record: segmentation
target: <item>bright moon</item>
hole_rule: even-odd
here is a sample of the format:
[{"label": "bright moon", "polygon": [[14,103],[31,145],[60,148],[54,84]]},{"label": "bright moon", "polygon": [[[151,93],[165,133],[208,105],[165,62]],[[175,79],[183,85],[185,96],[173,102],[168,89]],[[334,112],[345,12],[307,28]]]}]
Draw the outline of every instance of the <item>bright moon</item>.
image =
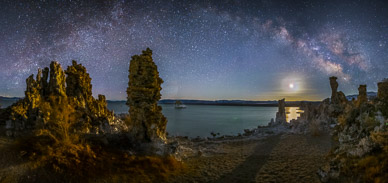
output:
[{"label": "bright moon", "polygon": [[293,89],[294,88],[294,84],[292,83],[290,83],[289,86],[289,88]]}]

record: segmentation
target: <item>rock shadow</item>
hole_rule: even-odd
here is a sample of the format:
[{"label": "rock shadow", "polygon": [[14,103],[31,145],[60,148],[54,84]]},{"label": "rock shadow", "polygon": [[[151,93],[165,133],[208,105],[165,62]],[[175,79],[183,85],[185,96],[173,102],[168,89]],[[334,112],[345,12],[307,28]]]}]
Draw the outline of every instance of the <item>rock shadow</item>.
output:
[{"label": "rock shadow", "polygon": [[254,152],[250,156],[246,158],[246,160],[229,173],[223,175],[217,180],[213,182],[219,183],[232,182],[256,182],[256,177],[258,173],[261,168],[267,161],[274,147],[279,143],[281,135],[277,135],[275,136],[269,137],[255,147]]}]

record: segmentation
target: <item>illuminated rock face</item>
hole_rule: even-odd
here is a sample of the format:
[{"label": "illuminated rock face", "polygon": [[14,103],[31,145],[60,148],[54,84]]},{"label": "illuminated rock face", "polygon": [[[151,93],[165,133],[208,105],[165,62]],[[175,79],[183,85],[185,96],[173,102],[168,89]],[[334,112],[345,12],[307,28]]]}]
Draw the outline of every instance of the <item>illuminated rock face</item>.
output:
[{"label": "illuminated rock face", "polygon": [[140,55],[134,55],[130,61],[129,74],[129,81],[127,91],[128,96],[127,100],[127,104],[130,108],[129,111],[132,127],[132,133],[137,140],[148,142],[156,141],[160,140],[164,141],[166,137],[165,129],[166,130],[167,119],[163,116],[161,107],[156,104],[160,100],[161,96],[160,92],[163,81],[160,77],[156,66],[152,58],[152,51],[148,48]]},{"label": "illuminated rock face", "polygon": [[14,132],[33,128],[38,124],[44,124],[47,117],[43,105],[53,105],[51,101],[51,97],[68,98],[69,104],[76,109],[80,128],[79,131],[88,132],[92,129],[94,133],[101,133],[106,130],[100,128],[105,124],[110,124],[106,126],[110,126],[114,119],[113,112],[108,110],[105,96],[101,95],[100,94],[97,100],[92,97],[92,90],[91,79],[85,67],[75,61],[73,61],[72,65],[68,67],[66,71],[63,71],[61,65],[57,62],[51,62],[50,68],[39,69],[35,80],[32,74],[26,80],[26,86],[25,97],[7,109],[7,111],[10,115],[7,120],[8,128]]},{"label": "illuminated rock face", "polygon": [[99,128],[105,123],[109,123],[113,117],[113,113],[107,109],[107,103],[104,95],[98,95],[97,101],[92,95],[92,88],[91,79],[85,67],[75,61],[72,61],[72,65],[68,67],[65,72],[67,76],[66,79],[66,95],[73,101],[76,111],[83,111],[86,115],[86,119],[83,121],[90,121],[94,132],[98,133],[101,132]]},{"label": "illuminated rock face", "polygon": [[65,82],[65,74],[61,66],[58,62],[51,62],[50,67],[50,78],[48,86],[49,95],[61,96],[65,96],[66,95]]},{"label": "illuminated rock face", "polygon": [[77,99],[79,101],[86,102],[81,104],[84,107],[88,106],[92,107],[91,105],[93,97],[92,96],[92,90],[91,79],[89,75],[86,71],[86,68],[80,64],[76,64],[78,63],[76,61],[72,61],[72,65],[68,67],[66,71],[65,72],[67,76],[66,81],[66,93],[68,97],[73,97]]}]

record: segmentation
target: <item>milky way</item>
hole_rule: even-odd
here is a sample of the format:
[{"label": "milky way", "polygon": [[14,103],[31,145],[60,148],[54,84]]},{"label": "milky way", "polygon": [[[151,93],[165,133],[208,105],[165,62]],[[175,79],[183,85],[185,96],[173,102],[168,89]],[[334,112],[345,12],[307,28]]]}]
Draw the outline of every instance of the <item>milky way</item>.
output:
[{"label": "milky way", "polygon": [[[155,62],[164,81],[162,93],[163,98],[271,100],[285,97],[290,100],[320,100],[330,95],[328,77],[334,75],[339,78],[340,87],[347,95],[356,93],[359,84],[368,84],[368,90],[376,91],[376,82],[388,77],[388,5],[375,1],[324,1],[318,2],[286,1],[224,1],[216,3],[212,1],[142,1],[112,1],[87,3],[82,1],[47,1],[35,2],[1,1],[0,6],[0,96],[22,96],[25,88],[25,78],[32,74],[36,74],[38,68],[47,67],[52,60],[59,61],[65,69],[74,59],[83,64],[91,75],[94,94],[105,94],[108,99],[121,100],[126,98],[125,92],[128,81],[128,69],[131,56],[149,47],[153,50]],[[290,83],[300,89],[291,91],[287,90]]]}]

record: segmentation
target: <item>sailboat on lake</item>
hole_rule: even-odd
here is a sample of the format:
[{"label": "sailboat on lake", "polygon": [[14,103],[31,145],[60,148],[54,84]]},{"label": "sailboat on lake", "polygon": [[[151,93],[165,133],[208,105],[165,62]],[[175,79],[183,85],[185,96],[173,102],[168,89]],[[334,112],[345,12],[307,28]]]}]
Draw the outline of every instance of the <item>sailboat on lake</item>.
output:
[{"label": "sailboat on lake", "polygon": [[187,107],[180,101],[178,99],[175,103],[175,108],[178,109],[184,109]]}]

